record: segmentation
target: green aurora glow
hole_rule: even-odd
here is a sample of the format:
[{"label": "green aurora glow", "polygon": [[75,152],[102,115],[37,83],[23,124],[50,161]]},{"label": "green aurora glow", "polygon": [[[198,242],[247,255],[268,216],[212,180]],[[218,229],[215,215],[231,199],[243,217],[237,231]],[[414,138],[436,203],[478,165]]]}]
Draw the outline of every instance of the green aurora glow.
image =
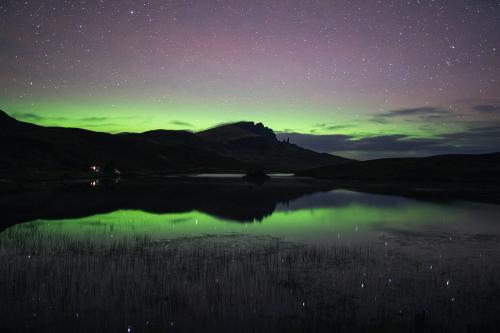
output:
[{"label": "green aurora glow", "polygon": [[[337,128],[333,130],[316,125],[320,123],[328,123],[330,116],[327,111],[319,110],[313,120],[307,112],[300,112],[299,106],[293,117],[287,117],[287,114],[295,111],[283,105],[256,108],[251,106],[226,106],[201,104],[197,105],[188,103],[163,105],[158,103],[147,104],[121,103],[67,103],[47,102],[33,104],[7,104],[6,108],[12,116],[20,120],[34,123],[45,126],[57,126],[82,128],[95,131],[115,133],[124,132],[142,132],[154,129],[171,129],[197,131],[212,127],[224,123],[229,123],[244,120],[261,122],[278,132],[290,132],[322,134],[340,134],[347,135],[357,138],[376,136],[382,133],[386,135],[405,133],[413,137],[433,137],[462,130],[465,125],[458,122],[453,122],[422,127],[421,123],[409,122],[406,118],[386,123],[374,122],[371,117],[352,117],[353,110],[345,110],[336,115]],[[217,113],[217,118],[212,117]]]}]

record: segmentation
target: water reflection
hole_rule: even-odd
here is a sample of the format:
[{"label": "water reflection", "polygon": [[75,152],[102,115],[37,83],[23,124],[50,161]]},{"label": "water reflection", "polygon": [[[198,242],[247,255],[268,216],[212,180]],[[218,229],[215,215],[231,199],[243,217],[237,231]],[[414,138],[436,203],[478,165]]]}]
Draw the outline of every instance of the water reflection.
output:
[{"label": "water reflection", "polygon": [[195,210],[172,213],[151,213],[138,210],[121,210],[78,218],[60,219],[39,219],[12,227],[3,234],[8,234],[14,230],[29,233],[33,230],[52,236],[70,234],[76,237],[87,237],[92,234],[91,239],[107,238],[109,234],[115,237],[148,237],[154,240],[190,236],[199,236],[213,234],[244,234],[273,236],[288,241],[296,241],[314,243],[337,242],[341,240],[350,242],[376,240],[385,234],[395,235],[400,238],[428,239],[435,235],[457,241],[461,234],[484,235],[496,235],[498,228],[496,221],[500,220],[500,210],[498,205],[459,202],[451,204],[428,203],[400,197],[367,194],[341,190],[335,190],[328,192],[318,193],[301,198],[291,202],[277,204],[269,215],[247,220],[245,224],[234,223],[239,216],[234,217],[208,209],[204,211]]},{"label": "water reflection", "polygon": [[108,180],[94,181],[90,183],[70,184],[56,188],[42,188],[38,190],[16,192],[1,196],[0,208],[3,213],[0,227],[4,228],[13,224],[42,218],[49,219],[58,219],[82,217],[119,210],[139,210],[155,213],[187,212],[195,210],[225,219],[241,222],[249,222],[260,220],[273,213],[278,203],[286,203],[316,192],[328,191],[335,188],[333,184],[303,180],[296,181],[280,177],[263,185],[254,184],[231,178],[210,179],[186,178],[184,179],[142,180],[116,183]]},{"label": "water reflection", "polygon": [[[384,196],[318,187],[313,189],[300,183],[293,186],[267,184],[263,187],[228,184],[220,186],[210,183],[185,186],[190,190],[198,189],[202,195],[181,192],[182,186],[155,190],[144,198],[152,199],[148,211],[135,209],[128,191],[118,190],[109,198],[103,194],[114,190],[96,191],[93,200],[64,208],[37,210],[35,219],[6,228],[0,236],[0,313],[6,314],[0,325],[6,331],[94,331],[98,330],[127,331],[347,331],[495,331],[499,324],[496,314],[500,311],[500,226],[500,206],[465,202],[424,202],[397,196]],[[88,196],[76,188],[64,193],[80,198]],[[11,217],[26,219],[30,216],[11,213]],[[138,200],[137,207],[148,205],[147,200]]]}]

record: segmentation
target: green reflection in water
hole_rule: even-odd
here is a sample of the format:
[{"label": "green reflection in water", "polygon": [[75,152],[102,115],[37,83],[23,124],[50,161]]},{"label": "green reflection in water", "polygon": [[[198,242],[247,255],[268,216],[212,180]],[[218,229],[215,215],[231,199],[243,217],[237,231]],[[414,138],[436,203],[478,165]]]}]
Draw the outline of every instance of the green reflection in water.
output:
[{"label": "green reflection in water", "polygon": [[370,237],[380,226],[402,227],[425,223],[435,223],[442,222],[445,216],[447,221],[457,221],[465,217],[460,210],[448,209],[443,206],[410,202],[412,203],[390,207],[371,206],[360,204],[351,204],[342,207],[328,208],[318,208],[276,211],[259,222],[243,223],[222,219],[197,211],[181,213],[157,214],[140,211],[123,210],[81,218],[58,220],[38,220],[13,226],[2,233],[0,239],[13,238],[45,237],[55,240],[59,237],[70,237],[74,240],[87,240],[98,242],[128,238],[152,241],[183,236],[194,236],[210,234],[241,234],[270,235],[280,237],[286,240],[312,241],[317,242],[342,239],[346,237],[350,239]]},{"label": "green reflection in water", "polygon": [[56,220],[37,220],[13,226],[0,234],[0,244],[3,250],[42,251],[51,246],[61,250],[77,243],[87,248],[141,246],[158,241],[181,237],[224,234],[247,234],[279,237],[283,240],[317,243],[366,241],[379,238],[380,234],[387,231],[402,230],[438,230],[449,234],[458,228],[462,231],[479,232],[483,224],[495,226],[491,222],[500,219],[500,207],[493,205],[458,203],[445,205],[420,202],[399,197],[387,197],[343,191],[335,191],[317,196],[310,200],[292,202],[289,207],[280,204],[274,212],[261,220],[248,223],[240,223],[198,211],[158,214],[135,210],[122,210],[80,218]]}]

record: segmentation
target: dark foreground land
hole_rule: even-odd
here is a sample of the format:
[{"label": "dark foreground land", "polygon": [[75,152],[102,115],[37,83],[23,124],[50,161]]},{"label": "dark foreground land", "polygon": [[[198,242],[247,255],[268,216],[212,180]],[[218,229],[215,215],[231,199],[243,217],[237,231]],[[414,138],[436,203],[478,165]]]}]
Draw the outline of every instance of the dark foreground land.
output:
[{"label": "dark foreground land", "polygon": [[[500,295],[499,284],[500,268],[496,257],[494,244],[497,240],[483,239],[479,250],[476,239],[464,239],[453,248],[448,247],[446,253],[459,252],[464,246],[472,249],[465,255],[453,256],[444,261],[421,260],[440,247],[428,247],[423,253],[413,254],[376,245],[352,246],[317,246],[296,244],[265,236],[225,235],[151,242],[144,238],[108,241],[104,247],[95,248],[88,241],[47,235],[35,230],[20,230],[4,233],[0,247],[0,310],[3,318],[0,324],[2,332],[95,332],[99,331],[164,332],[371,332],[499,332]],[[421,239],[423,249],[429,240]]]},{"label": "dark foreground land", "polygon": [[458,185],[465,187],[481,184],[485,186],[493,184],[500,185],[500,153],[489,153],[491,154],[447,155],[441,155],[417,158],[390,158],[362,161],[357,161],[344,165],[334,165],[299,171],[296,175],[325,179],[346,180],[362,182],[396,183],[400,182],[427,183],[445,183]]},{"label": "dark foreground land", "polygon": [[263,170],[267,172],[294,172],[299,170],[348,162],[353,160],[328,154],[311,151],[289,143],[278,140],[274,132],[260,123],[244,122],[229,124],[198,132],[167,130],[157,130],[140,133],[126,133],[112,134],[75,128],[45,127],[16,120],[0,110],[0,178],[12,179],[24,181],[31,180],[61,179],[76,178],[89,174],[92,166],[98,167],[100,173],[114,174],[117,169],[122,175],[155,174],[246,172],[250,170]]},{"label": "dark foreground land", "polygon": [[421,184],[449,184],[453,187],[470,188],[476,189],[480,186],[500,185],[500,153],[472,155],[445,155],[420,158],[391,158],[363,161],[358,161],[302,148],[287,141],[279,141],[272,129],[265,127],[262,123],[242,122],[224,125],[199,132],[158,130],[141,133],[127,133],[113,134],[96,132],[75,128],[45,127],[18,121],[0,110],[0,191],[5,182],[25,183],[50,180],[57,181],[105,176],[136,177],[154,177],[170,175],[205,173],[247,173],[253,176],[265,173],[294,173],[299,176],[350,182],[359,187],[368,182],[389,185],[396,184],[399,188],[402,183],[413,183],[412,187],[417,187]]}]

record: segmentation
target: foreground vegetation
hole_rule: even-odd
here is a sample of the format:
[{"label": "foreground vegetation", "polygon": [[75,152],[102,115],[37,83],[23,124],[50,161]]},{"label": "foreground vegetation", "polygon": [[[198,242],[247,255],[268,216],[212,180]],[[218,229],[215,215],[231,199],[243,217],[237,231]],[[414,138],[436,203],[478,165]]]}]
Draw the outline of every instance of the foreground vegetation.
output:
[{"label": "foreground vegetation", "polygon": [[70,332],[109,331],[155,332],[160,331],[226,331],[237,332],[304,331],[449,331],[458,332],[499,330],[500,322],[496,314],[500,312],[500,270],[495,255],[495,239],[464,239],[460,247],[469,247],[467,254],[435,260],[425,254],[436,250],[428,244],[425,251],[411,254],[399,248],[389,249],[381,244],[369,244],[365,246],[309,245],[286,242],[271,236],[225,235],[156,240],[133,236],[112,238],[98,234],[75,238],[69,235],[52,236],[32,228],[29,232],[18,228],[4,231],[0,238],[0,312],[3,318],[0,324],[2,331],[61,331]]}]

